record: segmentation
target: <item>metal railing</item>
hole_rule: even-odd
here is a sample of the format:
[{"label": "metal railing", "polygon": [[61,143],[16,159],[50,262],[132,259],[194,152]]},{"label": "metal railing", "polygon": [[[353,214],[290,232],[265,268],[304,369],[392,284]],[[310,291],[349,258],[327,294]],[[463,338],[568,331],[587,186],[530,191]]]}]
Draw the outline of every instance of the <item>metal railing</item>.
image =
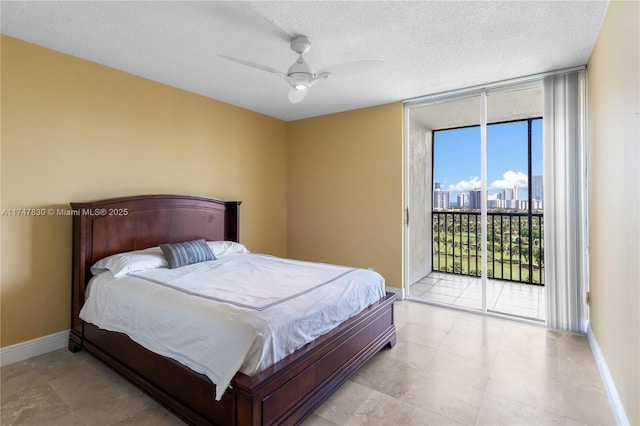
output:
[{"label": "metal railing", "polygon": [[[514,212],[487,212],[487,262],[489,278],[539,285],[544,285],[544,226],[542,213]],[[432,216],[433,242],[432,259],[433,271],[473,276],[481,276],[481,228],[480,211],[433,211]]]}]

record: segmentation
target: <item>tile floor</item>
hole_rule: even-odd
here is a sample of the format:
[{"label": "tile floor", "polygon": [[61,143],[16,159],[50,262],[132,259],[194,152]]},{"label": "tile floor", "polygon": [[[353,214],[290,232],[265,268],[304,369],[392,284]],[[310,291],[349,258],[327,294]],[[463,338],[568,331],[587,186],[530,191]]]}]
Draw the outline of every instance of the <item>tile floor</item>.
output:
[{"label": "tile floor", "polygon": [[[382,351],[360,369],[331,397],[306,420],[304,425],[420,425],[443,424],[494,425],[613,425],[614,421],[586,337],[548,330],[543,327],[407,301],[395,303],[398,346]],[[86,352],[73,354],[64,349],[1,368],[1,425],[179,425],[183,423]]]},{"label": "tile floor", "polygon": [[[445,273],[433,272],[424,278],[411,285],[409,295],[412,297],[450,304],[467,308],[482,309],[482,292],[480,278]],[[544,321],[546,317],[545,304],[545,287],[490,279],[487,282],[487,306],[489,310]]]}]

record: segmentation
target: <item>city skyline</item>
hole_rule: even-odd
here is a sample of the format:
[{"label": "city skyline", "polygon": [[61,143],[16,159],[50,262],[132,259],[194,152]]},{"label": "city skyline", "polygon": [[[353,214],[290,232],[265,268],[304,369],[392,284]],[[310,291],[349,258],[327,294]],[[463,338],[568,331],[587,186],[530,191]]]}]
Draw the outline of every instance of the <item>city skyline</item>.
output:
[{"label": "city skyline", "polygon": [[[450,192],[442,188],[440,182],[435,182],[433,192],[433,210],[445,210],[454,207],[465,207],[475,210],[480,210],[481,206],[481,189],[477,188],[468,192],[460,192],[457,196],[457,200],[455,204],[450,201]],[[487,207],[490,209],[502,208],[507,209],[528,210],[529,199],[519,199],[517,190],[513,189],[504,189],[495,194],[492,198],[487,198]],[[532,205],[534,210],[541,210],[543,207],[543,196],[542,175],[532,176],[533,185],[532,188]]]},{"label": "city skyline", "polygon": [[[433,183],[440,183],[442,190],[449,192],[449,206],[457,205],[459,194],[468,193],[481,187],[480,174],[480,126],[475,126],[455,129],[435,131],[433,147]],[[518,188],[517,198],[523,200],[528,199],[528,125],[527,120],[505,123],[487,125],[487,178],[488,200],[498,200],[498,194],[504,190]],[[534,119],[532,123],[531,131],[532,147],[532,196],[536,195],[536,188],[541,188],[541,177],[537,183],[533,176],[542,176],[542,119]]]}]

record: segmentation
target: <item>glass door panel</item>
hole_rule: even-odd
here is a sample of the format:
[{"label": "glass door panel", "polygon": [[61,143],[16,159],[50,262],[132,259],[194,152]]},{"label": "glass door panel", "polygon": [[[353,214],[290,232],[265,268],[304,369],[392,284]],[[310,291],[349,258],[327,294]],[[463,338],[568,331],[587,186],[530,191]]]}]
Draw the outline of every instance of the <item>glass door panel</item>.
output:
[{"label": "glass door panel", "polygon": [[423,106],[411,108],[409,123],[409,215],[411,219],[408,233],[409,285],[407,289],[408,296],[438,303],[450,304],[473,309],[483,309],[479,276],[481,271],[480,234],[480,205],[478,200],[469,197],[480,185],[480,122],[481,100],[479,94],[460,98],[431,103]]},{"label": "glass door panel", "polygon": [[540,250],[542,225],[542,183],[541,132],[543,102],[541,82],[520,87],[513,87],[487,93],[487,218],[487,310],[505,314],[540,320],[544,320],[544,288],[541,284],[541,266],[534,259],[534,250],[537,243],[536,256]]}]

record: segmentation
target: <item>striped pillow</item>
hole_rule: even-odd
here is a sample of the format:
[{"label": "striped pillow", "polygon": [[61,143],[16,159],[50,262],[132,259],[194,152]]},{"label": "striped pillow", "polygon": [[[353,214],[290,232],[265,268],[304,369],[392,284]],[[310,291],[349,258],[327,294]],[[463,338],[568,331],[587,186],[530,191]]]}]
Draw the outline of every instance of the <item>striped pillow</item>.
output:
[{"label": "striped pillow", "polygon": [[178,268],[187,265],[216,259],[211,250],[204,239],[194,240],[180,243],[168,244],[161,244],[160,247],[166,258],[170,269]]}]

